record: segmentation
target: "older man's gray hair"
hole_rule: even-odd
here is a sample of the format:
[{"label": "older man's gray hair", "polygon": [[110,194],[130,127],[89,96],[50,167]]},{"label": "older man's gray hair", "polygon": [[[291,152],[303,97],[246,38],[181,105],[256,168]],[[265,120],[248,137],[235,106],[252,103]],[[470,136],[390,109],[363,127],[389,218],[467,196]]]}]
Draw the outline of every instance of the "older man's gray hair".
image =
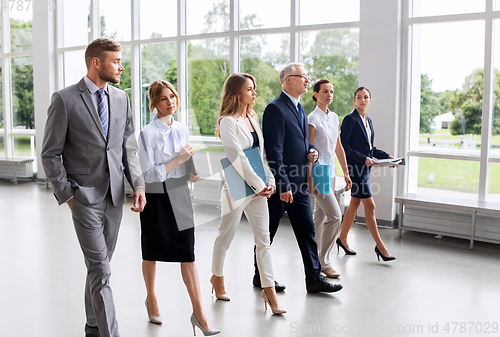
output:
[{"label": "older man's gray hair", "polygon": [[304,68],[304,64],[300,63],[296,63],[294,62],[286,65],[280,70],[279,75],[279,80],[281,84],[283,84],[285,80],[285,78],[293,72],[293,71],[298,69],[299,67]]}]

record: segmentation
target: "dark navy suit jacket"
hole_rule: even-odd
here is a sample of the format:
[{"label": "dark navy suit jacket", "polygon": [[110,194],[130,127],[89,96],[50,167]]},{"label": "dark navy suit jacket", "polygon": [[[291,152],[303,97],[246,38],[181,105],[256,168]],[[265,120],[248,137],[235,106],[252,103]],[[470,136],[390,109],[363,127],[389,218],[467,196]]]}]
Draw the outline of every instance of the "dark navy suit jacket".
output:
[{"label": "dark navy suit jacket", "polygon": [[358,182],[358,178],[369,175],[371,168],[365,165],[365,159],[368,157],[374,157],[380,159],[386,159],[390,156],[388,153],[373,146],[374,142],[374,131],[371,119],[367,117],[368,122],[371,132],[371,140],[372,147],[370,150],[370,144],[368,141],[368,136],[361,117],[355,108],[349,115],[345,116],[341,126],[341,132],[340,136],[342,145],[344,149],[347,159],[347,163],[349,167],[350,176]]},{"label": "dark navy suit jacket", "polygon": [[267,159],[275,178],[277,193],[283,193],[291,190],[294,195],[298,191],[303,193],[307,193],[307,182],[306,178],[307,174],[308,160],[307,156],[310,149],[316,149],[308,140],[308,127],[305,114],[301,116],[288,96],[283,91],[282,93],[270,103],[267,106],[264,112],[262,125],[263,129],[264,143]]}]

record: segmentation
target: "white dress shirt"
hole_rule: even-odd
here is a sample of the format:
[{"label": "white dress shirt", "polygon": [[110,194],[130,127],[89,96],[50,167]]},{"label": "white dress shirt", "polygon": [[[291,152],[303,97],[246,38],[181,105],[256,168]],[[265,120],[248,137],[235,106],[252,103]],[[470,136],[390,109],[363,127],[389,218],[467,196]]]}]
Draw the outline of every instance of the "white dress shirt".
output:
[{"label": "white dress shirt", "polygon": [[173,120],[171,126],[167,125],[155,116],[153,120],[141,131],[139,139],[139,148],[138,152],[145,183],[162,182],[170,178],[179,178],[185,175],[186,171],[184,164],[178,166],[167,174],[165,164],[178,157],[182,147],[189,143],[189,132],[187,127],[183,124]]},{"label": "white dress shirt", "polygon": [[371,129],[368,122],[367,116],[366,115],[363,117],[361,117],[367,134],[369,146],[370,146],[370,151],[372,148],[371,140],[371,136],[372,134]]},{"label": "white dress shirt", "polygon": [[339,119],[336,113],[328,110],[328,115],[318,107],[316,108],[308,117],[308,124],[313,126],[315,128],[314,141],[314,145],[318,151],[319,155],[317,163],[324,165],[331,165],[331,178],[335,177],[336,173],[335,160],[335,150],[339,133]]}]

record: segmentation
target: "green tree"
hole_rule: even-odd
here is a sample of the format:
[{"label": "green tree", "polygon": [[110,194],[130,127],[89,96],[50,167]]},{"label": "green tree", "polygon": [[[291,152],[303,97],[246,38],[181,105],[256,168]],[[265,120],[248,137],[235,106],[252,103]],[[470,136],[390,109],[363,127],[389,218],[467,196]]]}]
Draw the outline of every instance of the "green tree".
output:
[{"label": "green tree", "polygon": [[[12,59],[12,86],[13,100],[12,105],[14,109],[13,113],[14,125],[24,126],[29,129],[34,129],[34,105],[33,82],[33,64],[32,57],[17,57]],[[10,20],[10,32],[12,49],[16,51],[32,49],[32,20],[25,21],[12,18]]]},{"label": "green tree", "polygon": [[452,101],[456,94],[456,92],[452,90],[447,90],[443,92],[439,94],[438,93],[439,98],[439,102],[441,113],[445,113],[451,111],[452,111]]},{"label": "green tree", "polygon": [[[263,53],[268,45],[268,41],[266,35],[255,35],[253,36],[244,36],[240,38],[240,68],[241,72],[249,73],[256,78],[257,86],[257,98],[254,106],[254,110],[259,116],[260,121],[266,105],[277,96],[281,90],[281,85],[279,81],[277,66],[286,63],[282,59],[288,60],[288,51],[287,40],[281,42],[281,52],[277,54],[271,52]],[[240,26],[243,29],[256,29],[262,27],[258,22],[258,18],[256,14],[252,14],[242,18]]]},{"label": "green tree", "polygon": [[[151,44],[143,47],[141,53],[141,68],[142,84],[149,84],[159,79],[164,79],[166,73],[171,70],[172,66],[175,66],[175,70],[177,70],[176,60],[177,58],[177,47],[175,43],[164,43],[160,44]],[[153,32],[151,38],[161,37],[161,35]],[[168,80],[175,86],[177,85],[176,80],[174,81]]]},{"label": "green tree", "polygon": [[[484,73],[483,69],[475,69],[470,76],[465,77],[465,82],[461,90],[457,92],[451,102],[452,111],[454,111],[456,117],[450,126],[450,131],[452,135],[463,135],[463,123],[465,123],[465,134],[481,134],[482,105],[483,91],[483,77]],[[459,108],[461,112],[460,116],[456,113]]]},{"label": "green tree", "polygon": [[[195,134],[198,132],[202,135],[213,135],[215,130],[216,120],[220,103],[220,96],[224,81],[229,75],[229,59],[228,55],[220,54],[217,50],[213,50],[205,44],[197,45],[190,43],[188,45],[188,55],[190,56],[188,62],[188,84],[189,90],[188,105],[192,112],[190,116],[189,124]],[[194,127],[197,125],[198,130]]]},{"label": "green tree", "polygon": [[421,85],[420,108],[420,133],[431,133],[432,131],[431,126],[434,118],[442,112],[439,102],[438,95],[432,89],[432,81],[427,74],[421,74]]},{"label": "green tree", "polygon": [[[303,55],[303,61],[307,69],[311,78],[311,84],[307,94],[304,95],[301,101],[306,112],[309,113],[315,109],[316,103],[312,100],[313,88],[314,83],[321,79],[326,79],[332,82],[334,89],[334,98],[332,103],[330,109],[339,115],[340,119],[352,111],[353,105],[353,95],[358,85],[359,53],[359,32],[348,30],[329,30],[318,32],[309,52]],[[308,37],[304,34],[304,39]]]}]

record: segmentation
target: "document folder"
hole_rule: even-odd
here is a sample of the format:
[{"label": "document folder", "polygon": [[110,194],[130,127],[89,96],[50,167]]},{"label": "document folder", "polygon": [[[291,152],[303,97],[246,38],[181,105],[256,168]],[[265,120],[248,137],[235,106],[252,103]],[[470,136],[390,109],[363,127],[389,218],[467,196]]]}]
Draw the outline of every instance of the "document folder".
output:
[{"label": "document folder", "polygon": [[[247,196],[255,194],[255,193],[236,170],[227,158],[223,158],[221,161],[227,183],[233,200],[235,201],[243,198]],[[258,147],[252,147],[243,151],[250,163],[250,164],[255,172],[264,182],[267,186],[268,182],[259,149]]]},{"label": "document folder", "polygon": [[315,184],[319,194],[326,194],[330,193],[331,166],[330,165],[316,164],[312,164],[311,172],[314,184]]}]

